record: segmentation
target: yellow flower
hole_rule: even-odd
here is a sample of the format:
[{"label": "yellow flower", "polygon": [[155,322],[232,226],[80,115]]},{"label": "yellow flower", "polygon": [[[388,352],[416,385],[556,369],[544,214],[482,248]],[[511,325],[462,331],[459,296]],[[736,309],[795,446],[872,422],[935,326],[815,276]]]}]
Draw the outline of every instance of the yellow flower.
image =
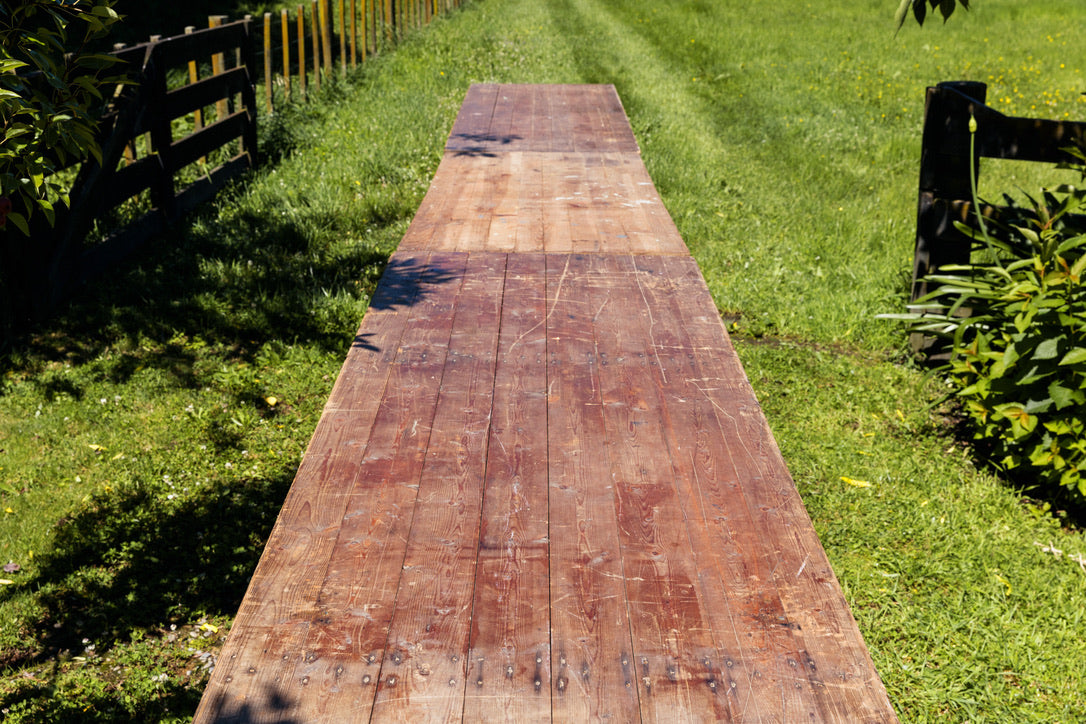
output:
[{"label": "yellow flower", "polygon": [[845,476],[841,476],[841,480],[850,486],[864,488],[870,487],[873,485],[869,481],[853,479]]}]

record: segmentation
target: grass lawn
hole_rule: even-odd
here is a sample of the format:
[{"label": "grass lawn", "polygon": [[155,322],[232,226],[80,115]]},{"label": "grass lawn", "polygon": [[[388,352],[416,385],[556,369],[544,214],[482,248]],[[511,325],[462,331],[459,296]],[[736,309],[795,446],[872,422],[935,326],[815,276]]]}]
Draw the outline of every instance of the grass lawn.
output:
[{"label": "grass lawn", "polygon": [[[0,714],[7,721],[186,721],[190,715],[377,279],[429,184],[454,117],[470,82],[604,82],[616,85],[654,180],[708,282],[902,721],[1077,721],[1086,709],[1086,543],[1081,520],[1033,491],[1015,491],[975,466],[938,400],[941,384],[907,363],[902,329],[874,315],[901,310],[911,266],[923,88],[946,79],[988,81],[990,104],[1008,114],[1086,118],[1082,0],[980,0],[945,25],[911,23],[894,37],[894,0],[648,3],[629,0],[478,0],[326,89],[319,101],[264,120],[264,144],[280,161],[261,170],[49,324],[6,350],[0,365],[0,566]],[[981,195],[1063,180],[1046,168],[984,165]]]}]

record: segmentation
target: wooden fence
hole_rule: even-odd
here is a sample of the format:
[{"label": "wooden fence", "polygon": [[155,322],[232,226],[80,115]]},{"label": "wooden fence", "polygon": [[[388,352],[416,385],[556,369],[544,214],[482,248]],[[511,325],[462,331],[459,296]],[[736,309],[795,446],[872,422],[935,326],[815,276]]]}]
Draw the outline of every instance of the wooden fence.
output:
[{"label": "wooden fence", "polygon": [[[1064,149],[1075,146],[1082,147],[1086,136],[1086,123],[1006,116],[985,105],[987,85],[979,82],[954,81],[927,88],[922,141],[918,202],[918,210],[911,301],[915,302],[931,290],[924,277],[944,265],[969,263],[973,247],[972,239],[955,228],[955,222],[970,224],[974,218],[969,167],[979,176],[981,158],[992,158],[1057,163],[1075,160]],[[936,341],[929,337],[914,334],[912,341],[913,350],[937,357]],[[971,155],[969,123],[971,116],[978,122]],[[988,206],[981,211],[988,216],[999,216],[1000,207]]]},{"label": "wooden fence", "polygon": [[[87,161],[80,167],[72,188],[70,209],[59,207],[55,226],[49,227],[39,215],[32,229],[31,241],[0,234],[0,332],[48,314],[80,285],[96,277],[199,204],[209,199],[227,182],[256,164],[258,112],[273,112],[275,103],[305,100],[338,70],[341,75],[421,25],[461,4],[462,0],[306,0],[294,12],[266,13],[261,24],[249,17],[229,23],[224,16],[212,16],[206,29],[185,28],[185,34],[113,50],[132,82],[117,89],[99,125],[102,162]],[[87,241],[91,228],[123,207],[127,218],[104,238]],[[257,103],[257,86],[263,78],[264,103]]]},{"label": "wooden fence", "polygon": [[308,0],[297,6],[292,17],[289,10],[283,9],[276,13],[265,13],[259,34],[262,40],[257,52],[258,60],[262,61],[266,111],[273,111],[273,88],[281,85],[285,102],[306,97],[311,88],[319,89],[322,75],[326,76],[338,70],[341,75],[409,32],[426,24],[434,17],[461,5],[462,0]]}]

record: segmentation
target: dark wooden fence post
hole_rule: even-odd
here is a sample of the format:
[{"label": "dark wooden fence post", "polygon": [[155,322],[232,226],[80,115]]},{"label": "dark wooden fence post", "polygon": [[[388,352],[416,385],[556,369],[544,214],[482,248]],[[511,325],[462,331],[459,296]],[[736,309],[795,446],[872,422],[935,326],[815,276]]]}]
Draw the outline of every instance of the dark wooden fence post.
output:
[{"label": "dark wooden fence post", "polygon": [[248,15],[243,22],[243,44],[240,50],[248,76],[248,81],[243,84],[241,95],[242,103],[246,110],[248,118],[242,138],[242,151],[248,155],[250,167],[255,167],[259,162],[257,150],[257,110],[255,96],[255,81],[256,77],[255,50],[253,39],[253,22]]},{"label": "dark wooden fence post", "polygon": [[935,198],[969,201],[972,196],[970,185],[970,162],[979,169],[979,156],[970,159],[968,122],[972,113],[986,102],[986,85],[978,82],[949,82],[927,90],[921,154],[917,230],[912,293],[912,302],[929,292],[923,277],[944,264],[969,262],[969,244],[936,243],[936,239],[947,231],[948,218],[937,213],[933,203]]},{"label": "dark wooden fence post", "polygon": [[[971,239],[953,229],[953,216],[946,213],[946,205],[936,206],[935,199],[969,201],[972,196],[970,181],[970,163],[975,173],[979,168],[979,154],[971,158],[968,124],[971,116],[986,101],[986,85],[979,82],[958,81],[942,83],[927,89],[922,139],[915,248],[911,295],[911,302],[915,302],[931,291],[924,277],[944,265],[969,263],[971,250]],[[909,342],[914,352],[936,356],[939,341],[929,335],[913,334]]]}]

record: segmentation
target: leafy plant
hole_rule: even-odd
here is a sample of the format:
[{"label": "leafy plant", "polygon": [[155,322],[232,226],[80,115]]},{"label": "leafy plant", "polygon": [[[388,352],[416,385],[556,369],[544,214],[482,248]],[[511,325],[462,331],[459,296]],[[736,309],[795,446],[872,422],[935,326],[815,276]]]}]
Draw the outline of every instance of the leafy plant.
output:
[{"label": "leafy plant", "polygon": [[[951,357],[944,370],[992,464],[1012,474],[1023,474],[1048,486],[1061,486],[1086,499],[1086,232],[1086,220],[1072,214],[1086,203],[1086,189],[1065,186],[1043,192],[1039,200],[1028,196],[1028,206],[1017,205],[1011,198],[997,220],[985,222],[978,214],[978,227],[959,226],[981,246],[971,264],[946,266],[927,278],[940,286],[919,302],[927,311],[910,318],[911,331],[939,335],[951,341]],[[1086,179],[1086,155],[1072,151],[1084,163],[1078,167]]]},{"label": "leafy plant", "polygon": [[10,220],[24,235],[30,236],[29,220],[39,210],[53,224],[57,202],[68,203],[68,188],[53,176],[59,171],[90,156],[100,157],[95,135],[97,113],[103,101],[102,86],[118,80],[102,75],[115,62],[111,56],[86,51],[90,42],[107,34],[110,26],[119,20],[112,0],[7,0],[0,8],[0,127],[4,131],[0,147],[0,229]]},{"label": "leafy plant", "polygon": [[967,11],[969,7],[969,0],[901,0],[895,19],[899,29],[904,23],[910,9],[918,23],[922,26],[927,16],[928,6],[933,10],[938,9],[945,23],[960,3]]}]

